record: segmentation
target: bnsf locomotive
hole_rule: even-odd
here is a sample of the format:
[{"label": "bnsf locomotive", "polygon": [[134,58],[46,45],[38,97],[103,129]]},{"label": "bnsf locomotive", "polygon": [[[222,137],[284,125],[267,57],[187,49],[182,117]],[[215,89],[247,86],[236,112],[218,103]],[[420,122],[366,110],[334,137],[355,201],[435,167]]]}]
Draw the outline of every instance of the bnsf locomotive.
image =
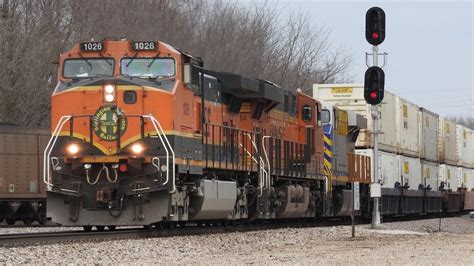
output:
[{"label": "bnsf locomotive", "polygon": [[[44,154],[44,181],[48,188],[47,196],[48,216],[61,225],[104,228],[119,225],[171,225],[177,222],[196,221],[217,221],[291,218],[341,214],[347,212],[347,185],[360,175],[328,181],[333,155],[330,141],[320,125],[331,116],[329,111],[322,112],[320,103],[305,94],[284,89],[267,81],[225,72],[206,70],[202,61],[165,43],[152,41],[106,40],[102,42],[80,43],[67,52],[60,55],[58,84],[52,96],[51,113],[52,136]],[[348,125],[347,115],[333,132],[350,141],[358,131],[356,125]],[[363,160],[363,156],[347,156],[348,143],[339,157],[349,169],[347,160]],[[366,170],[362,184],[371,182]]]}]

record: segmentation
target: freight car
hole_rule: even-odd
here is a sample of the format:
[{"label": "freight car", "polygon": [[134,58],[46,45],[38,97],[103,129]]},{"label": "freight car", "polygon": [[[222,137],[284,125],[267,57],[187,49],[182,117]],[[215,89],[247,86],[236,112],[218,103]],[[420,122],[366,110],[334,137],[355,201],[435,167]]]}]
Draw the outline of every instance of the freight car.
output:
[{"label": "freight car", "polygon": [[373,153],[371,136],[372,126],[370,116],[370,106],[366,104],[363,95],[363,85],[357,84],[314,84],[313,89],[313,97],[332,104],[343,110],[352,111],[369,118],[369,125],[367,130],[362,130],[356,141],[356,149],[355,153],[371,157],[379,156],[379,163],[380,181],[382,185],[382,197],[381,212],[385,215],[416,214],[427,213],[452,212],[474,209],[474,135],[472,130],[445,119],[425,108],[421,108],[390,92],[386,92],[383,102],[380,107],[381,117],[379,130],[383,132],[379,140],[380,151],[377,156]]},{"label": "freight car", "polygon": [[42,178],[43,151],[50,136],[49,130],[28,128],[18,126],[8,123],[0,123],[0,222],[5,220],[7,224],[11,225],[18,221],[23,221],[24,225],[29,225],[33,222],[36,221],[43,225],[46,221],[46,190]]},{"label": "freight car", "polygon": [[[52,220],[66,226],[83,226],[89,231],[94,225],[99,229],[121,225],[151,225],[170,226],[188,221],[250,221],[258,219],[281,219],[341,215],[347,215],[351,200],[348,196],[351,181],[362,181],[367,185],[369,178],[366,170],[361,180],[360,170],[368,158],[353,153],[353,143],[359,129],[357,124],[349,123],[347,112],[336,109],[334,131],[323,132],[321,125],[328,123],[332,112],[326,109],[323,116],[321,104],[310,96],[282,88],[270,82],[226,72],[212,71],[204,68],[202,61],[165,43],[152,41],[106,40],[102,42],[80,43],[59,57],[59,82],[52,96],[52,137],[45,150],[44,167],[44,181],[47,186],[47,211]],[[330,144],[322,139],[333,140],[336,148],[332,154]],[[331,157],[339,163],[334,163],[335,169],[331,169]],[[341,162],[345,163],[344,169],[340,171]]]}]

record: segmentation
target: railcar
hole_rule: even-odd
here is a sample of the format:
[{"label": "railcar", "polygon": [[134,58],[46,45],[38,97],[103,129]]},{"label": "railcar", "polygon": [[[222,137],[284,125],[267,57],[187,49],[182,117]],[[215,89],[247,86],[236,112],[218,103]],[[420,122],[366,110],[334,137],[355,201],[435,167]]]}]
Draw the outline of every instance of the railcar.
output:
[{"label": "railcar", "polygon": [[49,130],[36,128],[28,128],[9,123],[0,123],[0,222],[5,221],[7,224],[12,225],[21,220],[26,226],[36,221],[43,225],[46,221],[46,189],[42,180],[42,175],[43,151],[50,136]]},{"label": "railcar", "polygon": [[373,150],[371,108],[365,101],[363,95],[364,88],[362,84],[313,84],[313,96],[318,99],[334,105],[338,108],[362,115],[368,119],[369,124],[366,130],[361,130],[361,134],[357,136],[355,153],[371,157],[378,156],[382,199],[380,206],[382,215],[416,215],[430,213],[455,212],[474,209],[473,199],[474,191],[473,158],[474,148],[472,130],[456,124],[424,108],[419,107],[392,93],[386,91],[383,103],[380,107],[381,118],[379,122],[379,129],[382,133],[379,138],[379,151],[376,155]]},{"label": "railcar", "polygon": [[[339,192],[329,193],[329,182],[323,168],[324,146],[322,124],[328,122],[321,119],[321,103],[299,91],[290,91],[268,81],[226,72],[212,71],[204,68],[202,61],[165,43],[154,41],[105,40],[101,42],[87,42],[78,44],[69,51],[60,55],[58,82],[51,99],[51,138],[44,152],[44,181],[47,187],[47,214],[53,221],[68,226],[83,226],[88,229],[95,225],[98,229],[120,225],[173,225],[178,222],[195,221],[223,221],[312,217],[323,215],[335,215],[345,208],[342,191],[347,188],[347,179]],[[341,202],[333,206],[332,201]]]}]

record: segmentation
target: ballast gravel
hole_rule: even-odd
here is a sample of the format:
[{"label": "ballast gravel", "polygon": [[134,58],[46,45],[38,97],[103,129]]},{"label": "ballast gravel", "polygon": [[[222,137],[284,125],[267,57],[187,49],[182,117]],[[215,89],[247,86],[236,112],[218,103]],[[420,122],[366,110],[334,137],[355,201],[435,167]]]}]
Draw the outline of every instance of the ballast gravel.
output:
[{"label": "ballast gravel", "polygon": [[0,248],[0,264],[14,264],[23,263],[34,264],[43,263],[80,264],[84,263],[105,264],[115,263],[126,264],[174,264],[292,264],[296,263],[305,264],[395,264],[426,265],[430,264],[469,265],[474,264],[474,219],[460,218],[443,218],[441,232],[434,232],[438,229],[439,219],[387,223],[379,230],[369,230],[367,225],[357,225],[355,238],[350,237],[351,226],[316,227],[312,228],[289,228],[259,231],[195,236],[181,236],[161,238],[43,245],[20,247]]}]

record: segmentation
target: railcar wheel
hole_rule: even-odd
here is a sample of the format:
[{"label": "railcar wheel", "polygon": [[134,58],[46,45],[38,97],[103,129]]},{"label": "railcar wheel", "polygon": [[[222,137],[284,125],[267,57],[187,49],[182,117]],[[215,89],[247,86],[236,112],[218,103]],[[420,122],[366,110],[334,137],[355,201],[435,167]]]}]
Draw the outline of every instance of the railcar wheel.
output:
[{"label": "railcar wheel", "polygon": [[29,226],[33,223],[33,219],[23,219],[24,226],[25,225]]},{"label": "railcar wheel", "polygon": [[150,230],[153,228],[149,225],[143,225],[143,228],[146,230]]},{"label": "railcar wheel", "polygon": [[107,226],[108,230],[112,231],[116,230],[116,226],[115,225],[113,226]]},{"label": "railcar wheel", "polygon": [[88,232],[92,231],[92,226],[83,226],[84,231]]},{"label": "railcar wheel", "polygon": [[96,226],[96,229],[99,231],[104,231],[105,227],[106,226]]},{"label": "railcar wheel", "polygon": [[7,218],[6,221],[8,225],[14,225],[16,221],[16,220],[11,218]]}]

